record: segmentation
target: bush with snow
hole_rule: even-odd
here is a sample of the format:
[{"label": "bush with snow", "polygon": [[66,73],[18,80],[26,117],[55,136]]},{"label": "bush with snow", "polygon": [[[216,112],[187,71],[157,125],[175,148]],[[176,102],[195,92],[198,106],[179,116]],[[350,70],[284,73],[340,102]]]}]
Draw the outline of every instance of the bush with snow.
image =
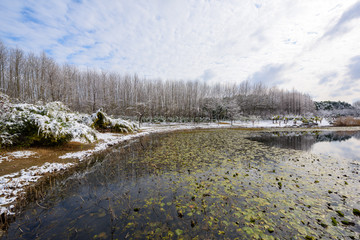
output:
[{"label": "bush with snow", "polygon": [[77,139],[84,140],[88,142],[92,142],[96,140],[96,135],[97,131],[93,128],[100,129],[107,129],[118,132],[131,132],[137,129],[135,125],[120,119],[113,119],[100,111],[92,115],[73,113],[70,109],[60,102],[52,102],[45,105],[25,104],[10,104],[6,95],[1,95],[0,102],[2,111],[0,113],[0,147],[16,145],[26,146],[35,144],[40,145],[56,145],[65,143],[73,139]]},{"label": "bush with snow", "polygon": [[2,114],[1,118],[0,127],[1,136],[0,141],[1,146],[20,145],[30,145],[34,144],[45,145],[55,145],[62,144],[69,141],[74,138],[82,138],[89,142],[96,140],[96,132],[85,124],[82,124],[76,121],[75,114],[72,114],[68,108],[59,102],[53,102],[43,106],[30,104],[10,104],[7,112]]},{"label": "bush with snow", "polygon": [[97,111],[97,112],[91,115],[91,121],[88,121],[91,123],[91,127],[92,127],[98,130],[108,130],[114,132],[127,133],[132,132],[137,129],[137,125],[134,123],[129,122],[122,119],[114,119],[110,117],[105,113],[100,110]]}]

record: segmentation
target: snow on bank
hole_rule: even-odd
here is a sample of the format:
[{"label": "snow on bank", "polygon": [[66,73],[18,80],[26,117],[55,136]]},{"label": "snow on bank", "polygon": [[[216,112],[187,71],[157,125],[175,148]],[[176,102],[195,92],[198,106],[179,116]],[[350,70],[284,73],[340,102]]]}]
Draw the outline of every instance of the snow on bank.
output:
[{"label": "snow on bank", "polygon": [[[112,146],[128,140],[147,135],[151,133],[160,133],[181,130],[201,129],[220,128],[226,128],[231,127],[230,122],[225,122],[220,124],[216,123],[188,124],[144,124],[140,132],[126,135],[117,133],[97,133],[97,139],[100,140],[94,149],[70,153],[60,156],[61,159],[73,158],[82,161],[93,154],[104,150],[110,146]],[[46,163],[41,166],[34,166],[30,168],[22,170],[18,172],[0,177],[0,213],[14,214],[11,210],[14,206],[4,207],[15,203],[16,197],[23,193],[26,187],[35,182],[45,174],[68,168],[74,165],[74,163],[63,164],[59,163]],[[279,127],[292,127],[292,124],[274,123],[270,120],[261,120],[263,121],[247,122],[235,122],[232,127],[260,128]],[[15,153],[16,156],[30,156],[34,153],[21,151],[23,152]],[[329,123],[325,120],[318,126],[329,126]]]},{"label": "snow on bank", "polygon": [[3,155],[0,155],[0,163],[2,163],[4,161],[11,161],[15,158],[29,158],[31,156],[37,155],[37,153],[36,152],[28,151],[17,151],[13,152],[7,153]]},{"label": "snow on bank", "polygon": [[28,151],[15,151],[17,152],[12,152],[6,155],[14,157],[15,158],[29,158],[29,157],[37,154],[36,152]]},{"label": "snow on bank", "polygon": [[4,161],[9,161],[9,160],[8,156],[0,156],[0,163],[2,163]]},{"label": "snow on bank", "polygon": [[27,169],[24,169],[18,172],[6,175],[0,177],[0,214],[4,213],[12,214],[11,210],[14,206],[7,207],[3,207],[13,203],[14,203],[17,197],[24,192],[24,188],[35,182],[42,177],[45,173],[50,173],[69,168],[75,164],[71,163],[63,164],[61,163],[46,163],[41,166],[33,166]]}]

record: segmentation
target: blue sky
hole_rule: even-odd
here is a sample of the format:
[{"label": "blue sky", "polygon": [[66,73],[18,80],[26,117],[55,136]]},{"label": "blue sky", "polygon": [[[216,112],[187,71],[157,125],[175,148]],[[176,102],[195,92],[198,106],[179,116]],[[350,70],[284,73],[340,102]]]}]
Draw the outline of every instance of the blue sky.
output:
[{"label": "blue sky", "polygon": [[353,102],[360,99],[360,19],[360,0],[354,0],[218,0],[117,0],[64,0],[60,1],[46,0],[0,0],[0,38],[8,47],[18,47],[27,51],[39,53],[43,50],[60,63],[70,63],[84,68],[89,67],[122,73],[136,73],[141,77],[152,78],[193,80],[197,79],[211,83],[223,82],[238,83],[247,80],[288,89],[294,88],[300,91],[308,93],[316,100],[339,100]]}]

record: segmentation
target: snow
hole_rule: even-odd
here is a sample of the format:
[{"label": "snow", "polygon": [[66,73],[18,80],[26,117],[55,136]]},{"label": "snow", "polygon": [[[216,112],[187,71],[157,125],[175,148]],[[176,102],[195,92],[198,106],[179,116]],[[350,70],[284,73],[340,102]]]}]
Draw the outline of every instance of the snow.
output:
[{"label": "snow", "polygon": [[50,173],[66,169],[74,165],[74,163],[69,163],[65,164],[59,163],[46,163],[41,166],[33,166],[27,169],[24,169],[18,172],[6,175],[0,177],[0,214],[4,213],[13,214],[10,210],[14,207],[5,207],[10,204],[15,202],[18,196],[24,193],[26,187],[40,179],[45,173]]},{"label": "snow", "polygon": [[11,152],[1,155],[0,156],[0,163],[2,163],[4,161],[13,161],[14,158],[29,158],[31,156],[37,155],[37,153],[36,152],[28,151],[14,151],[16,152]]},{"label": "snow", "polygon": [[[83,142],[94,142],[97,140],[96,135],[98,132],[94,129],[100,121],[99,118],[100,115],[104,125],[98,126],[118,132],[131,132],[137,130],[136,124],[120,119],[114,119],[99,110],[95,113],[91,115],[87,114],[82,114],[71,112],[70,109],[60,102],[51,102],[45,105],[25,104],[27,103],[17,104],[13,104],[7,103],[8,110],[0,115],[0,145],[6,146],[17,145],[24,139],[28,139],[27,141],[41,141],[55,144],[69,141],[73,139]],[[31,144],[32,142],[25,142],[25,144]],[[23,136],[24,132],[29,135]]]},{"label": "snow", "polygon": [[11,156],[15,158],[29,158],[29,157],[37,154],[36,152],[28,151],[15,151],[17,152],[13,152],[6,154],[9,156]]},{"label": "snow", "polygon": [[[233,126],[242,127],[253,128],[251,127],[260,128],[265,128],[284,127],[301,127],[299,126],[303,123],[301,121],[297,121],[297,122],[295,125],[292,120],[290,120],[286,123],[283,122],[285,121],[281,121],[281,120],[274,123],[272,120],[258,120],[254,122],[254,123],[250,121],[236,121],[233,125]],[[322,121],[320,123],[319,121],[317,127],[323,127],[330,126],[330,124],[327,119],[322,119]]]},{"label": "snow", "polygon": [[96,140],[96,131],[86,124],[81,122],[83,116],[82,114],[72,113],[66,106],[59,102],[53,102],[45,105],[23,104],[9,104],[8,111],[2,114],[1,119],[2,121],[0,125],[0,144],[10,146],[19,142],[23,133],[28,133],[36,135],[43,140],[53,142],[72,140],[72,138],[82,138],[89,142],[92,142]]},{"label": "snow", "polygon": [[8,161],[9,160],[7,156],[0,156],[0,163],[2,163],[4,161]]}]

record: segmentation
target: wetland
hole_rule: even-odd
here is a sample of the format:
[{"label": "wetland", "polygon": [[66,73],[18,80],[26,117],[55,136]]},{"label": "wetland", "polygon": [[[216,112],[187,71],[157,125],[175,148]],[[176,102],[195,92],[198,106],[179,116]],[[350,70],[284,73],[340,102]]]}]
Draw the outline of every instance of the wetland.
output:
[{"label": "wetland", "polygon": [[59,182],[47,191],[43,200],[31,203],[15,218],[1,239],[206,239],[358,239],[360,232],[360,160],[358,156],[359,132],[281,131],[266,130],[260,131],[229,129],[217,129],[215,130],[196,130],[171,133],[155,134],[139,138],[125,144],[115,146],[104,154],[96,155],[94,163]]}]

